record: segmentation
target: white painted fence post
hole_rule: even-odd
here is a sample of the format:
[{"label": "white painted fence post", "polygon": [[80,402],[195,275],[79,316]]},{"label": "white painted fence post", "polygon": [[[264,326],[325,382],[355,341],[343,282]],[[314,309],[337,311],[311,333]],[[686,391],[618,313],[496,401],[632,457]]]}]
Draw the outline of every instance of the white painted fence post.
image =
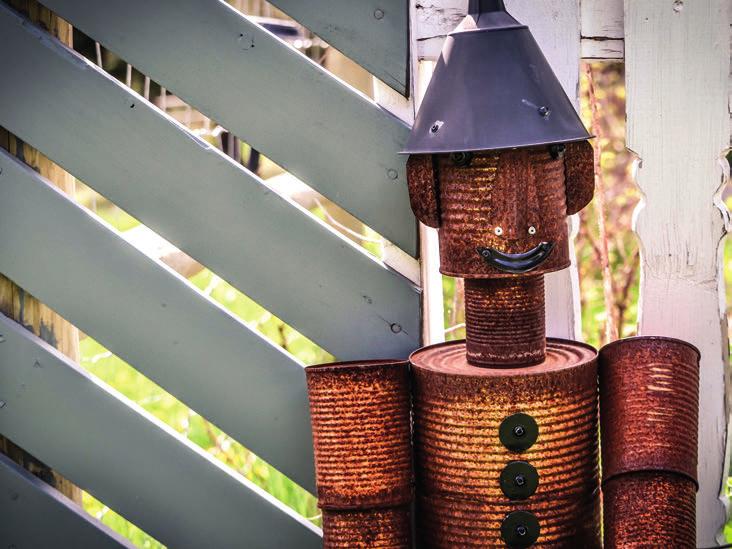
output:
[{"label": "white painted fence post", "polygon": [[628,145],[638,156],[637,183],[645,195],[636,213],[635,229],[641,242],[641,294],[639,306],[639,333],[646,335],[662,334],[690,341],[701,350],[701,401],[699,441],[698,546],[715,546],[715,538],[726,519],[725,506],[719,496],[726,474],[725,449],[727,419],[725,395],[727,384],[728,347],[720,243],[726,231],[727,211],[717,197],[725,178],[720,158],[730,139],[727,88],[729,69],[729,0],[625,0],[625,49],[627,88]]}]

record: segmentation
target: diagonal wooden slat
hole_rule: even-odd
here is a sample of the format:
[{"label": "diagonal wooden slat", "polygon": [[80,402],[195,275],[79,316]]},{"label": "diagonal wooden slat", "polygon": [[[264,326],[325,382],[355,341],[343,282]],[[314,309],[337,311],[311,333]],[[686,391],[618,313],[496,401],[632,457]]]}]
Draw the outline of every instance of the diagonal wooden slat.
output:
[{"label": "diagonal wooden slat", "polygon": [[8,9],[0,5],[0,124],[35,146],[65,168],[294,327],[342,359],[404,356],[419,345],[419,295],[410,282],[393,272],[303,210],[273,193],[256,177],[73,52]]},{"label": "diagonal wooden slat", "polygon": [[[303,367],[288,354],[246,326],[170,269],[150,258],[45,181],[36,172],[0,150],[0,271],[184,402],[306,488],[314,488],[311,433]],[[38,216],[28,217],[27,211],[37,212]]]},{"label": "diagonal wooden slat", "polygon": [[409,30],[408,25],[409,0],[310,0],[306,2],[299,0],[270,0],[273,4],[368,70],[378,78],[403,95],[407,95],[409,54],[408,49]]},{"label": "diagonal wooden slat", "polygon": [[20,467],[4,455],[0,454],[0,526],[0,540],[8,547],[43,549],[54,549],[60,547],[68,547],[104,549],[134,549],[134,545],[88,515],[79,507],[56,490]]},{"label": "diagonal wooden slat", "polygon": [[229,470],[222,464],[123,397],[92,378],[53,348],[0,314],[0,402],[0,431],[166,545],[183,548],[218,547],[320,547],[321,542],[317,528],[249,481]]},{"label": "diagonal wooden slat", "polygon": [[410,131],[405,124],[251,21],[220,0],[107,0],[103,2],[68,0],[45,0],[47,6],[173,92],[224,126],[412,255],[416,255],[416,224],[408,203],[404,158],[397,155]]}]

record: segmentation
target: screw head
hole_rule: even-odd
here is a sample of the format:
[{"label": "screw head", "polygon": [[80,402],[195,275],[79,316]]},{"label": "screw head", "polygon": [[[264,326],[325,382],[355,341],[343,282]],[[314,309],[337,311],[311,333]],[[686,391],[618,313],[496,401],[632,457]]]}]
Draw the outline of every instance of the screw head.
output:
[{"label": "screw head", "polygon": [[384,11],[381,9],[376,9],[373,14],[375,19],[379,20],[383,19],[384,15],[385,15]]},{"label": "screw head", "polygon": [[519,487],[523,487],[526,483],[526,479],[521,473],[514,478],[514,484]]},{"label": "screw head", "polygon": [[395,180],[398,178],[398,174],[397,170],[393,169],[388,169],[387,172],[388,179]]},{"label": "screw head", "polygon": [[502,236],[504,233],[502,227],[498,226],[494,228],[494,234],[497,236]]},{"label": "screw head", "polygon": [[533,236],[534,235],[536,234],[537,230],[534,226],[530,226],[528,229],[528,234]]},{"label": "screw head", "polygon": [[541,106],[538,110],[539,115],[545,118],[549,116],[551,112],[549,108],[545,106]]},{"label": "screw head", "polygon": [[517,535],[521,537],[525,537],[528,533],[528,530],[526,526],[522,524],[521,524],[517,526],[515,530]]},{"label": "screw head", "polygon": [[396,323],[392,323],[390,327],[391,331],[396,334],[401,333],[403,329],[402,330],[402,326]]}]

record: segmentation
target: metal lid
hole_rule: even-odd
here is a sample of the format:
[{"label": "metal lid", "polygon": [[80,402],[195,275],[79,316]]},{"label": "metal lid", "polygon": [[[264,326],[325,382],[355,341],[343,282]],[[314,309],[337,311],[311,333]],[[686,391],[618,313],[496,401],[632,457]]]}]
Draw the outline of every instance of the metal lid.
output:
[{"label": "metal lid", "polygon": [[470,151],[494,150],[587,140],[590,137],[573,106],[527,27],[519,23],[506,12],[502,0],[471,0],[469,13],[454,32],[447,38],[403,154],[429,154]]}]

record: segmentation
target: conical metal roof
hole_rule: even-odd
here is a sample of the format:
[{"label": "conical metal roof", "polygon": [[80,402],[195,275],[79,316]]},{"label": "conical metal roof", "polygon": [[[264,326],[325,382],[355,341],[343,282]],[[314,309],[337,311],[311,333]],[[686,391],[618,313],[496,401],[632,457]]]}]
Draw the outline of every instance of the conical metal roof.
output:
[{"label": "conical metal roof", "polygon": [[506,11],[502,0],[471,0],[469,14],[447,38],[405,149],[404,154],[426,154],[503,149],[586,140],[590,137],[561,85],[527,27],[519,23]]}]

